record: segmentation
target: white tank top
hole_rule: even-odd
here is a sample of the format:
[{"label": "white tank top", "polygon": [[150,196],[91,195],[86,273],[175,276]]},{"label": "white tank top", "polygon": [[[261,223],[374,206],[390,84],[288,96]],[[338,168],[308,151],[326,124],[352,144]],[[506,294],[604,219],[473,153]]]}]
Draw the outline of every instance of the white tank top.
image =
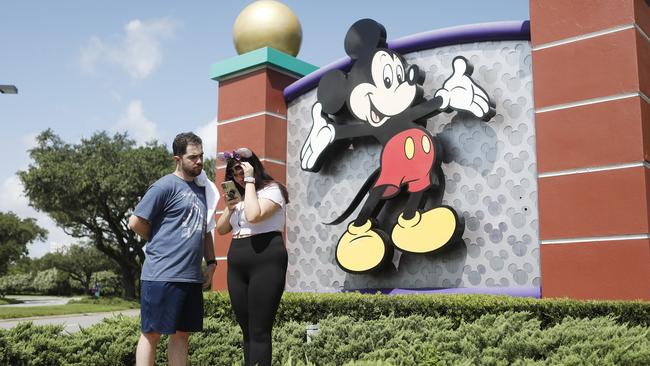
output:
[{"label": "white tank top", "polygon": [[245,217],[244,208],[244,202],[241,202],[236,205],[230,218],[230,223],[232,227],[232,231],[233,235],[254,235],[269,232],[277,231],[282,232],[285,224],[285,219],[286,203],[279,186],[274,182],[257,191],[257,197],[271,200],[281,206],[269,218],[257,223],[249,223]]}]

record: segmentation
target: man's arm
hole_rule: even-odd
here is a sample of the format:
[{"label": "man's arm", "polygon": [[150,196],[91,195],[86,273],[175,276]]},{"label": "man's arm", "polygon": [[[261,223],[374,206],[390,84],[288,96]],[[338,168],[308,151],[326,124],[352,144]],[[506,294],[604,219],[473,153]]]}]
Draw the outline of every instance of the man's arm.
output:
[{"label": "man's arm", "polygon": [[151,227],[150,223],[146,220],[140,217],[133,215],[131,215],[128,222],[128,227],[138,235],[143,238],[148,242],[150,238]]},{"label": "man's arm", "polygon": [[[204,242],[203,240],[204,248],[204,257],[206,261],[214,261],[215,259],[212,232],[207,232],[204,236]],[[204,281],[203,288],[206,288],[210,287],[216,266],[216,261],[207,265],[206,271],[204,274]]]}]

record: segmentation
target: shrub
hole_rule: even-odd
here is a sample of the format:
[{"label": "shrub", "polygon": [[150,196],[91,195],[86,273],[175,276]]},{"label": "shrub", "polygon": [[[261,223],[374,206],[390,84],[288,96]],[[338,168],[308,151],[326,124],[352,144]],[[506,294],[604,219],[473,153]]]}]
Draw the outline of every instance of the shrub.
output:
[{"label": "shrub", "polygon": [[71,292],[71,288],[68,277],[65,273],[60,271],[55,268],[51,268],[46,270],[38,272],[35,276],[32,283],[32,287],[37,293],[49,295],[69,295]]},{"label": "shrub", "polygon": [[[292,366],[335,365],[361,366],[380,365],[582,365],[650,365],[650,328],[643,326],[626,326],[607,316],[590,319],[567,318],[552,326],[544,328],[539,320],[524,312],[506,312],[502,314],[486,314],[473,321],[462,321],[457,326],[451,317],[426,317],[419,315],[401,318],[389,317],[363,321],[348,316],[328,317],[318,323],[320,331],[309,344],[305,342],[305,323],[289,321],[275,327],[273,335],[274,348],[273,353],[274,365]],[[35,326],[30,323],[23,323],[8,331],[0,330],[0,363],[4,365],[29,365],[42,366],[65,365],[84,365],[107,366],[133,365],[135,361],[135,349],[139,335],[139,318],[117,317],[74,334],[61,333],[62,327],[52,326]],[[240,365],[242,360],[241,335],[238,326],[228,320],[207,319],[205,323],[205,332],[190,336],[189,365]],[[166,338],[158,347],[157,364],[166,364]]]},{"label": "shrub", "polygon": [[23,358],[23,353],[18,350],[15,343],[11,342],[13,341],[9,339],[8,340],[7,331],[0,329],[0,365],[21,365],[25,364],[25,360]]},{"label": "shrub", "polygon": [[100,296],[123,296],[122,285],[120,279],[118,275],[111,271],[101,271],[93,274],[91,280],[91,287],[98,283],[100,286]]},{"label": "shrub", "polygon": [[[189,365],[207,365],[224,366],[239,365],[243,360],[243,355],[241,347],[242,335],[238,326],[230,322],[219,321],[207,318],[204,322],[204,332],[191,335],[188,362]],[[157,364],[166,364],[165,355],[159,351]]]},{"label": "shrub", "polygon": [[24,323],[20,323],[15,327],[3,333],[4,338],[10,342],[14,350],[20,352],[13,355],[12,361],[6,364],[19,366],[23,365],[56,366],[65,364],[67,343],[65,341],[65,336],[61,334],[64,326],[58,325],[36,326],[29,322]]},{"label": "shrub", "polygon": [[14,274],[0,277],[0,293],[5,294],[19,294],[30,293],[34,291],[32,284],[33,280],[33,276],[30,274]]},{"label": "shrub", "polygon": [[[396,295],[392,296],[351,293],[327,294],[299,293],[284,293],[276,319],[278,323],[291,321],[315,323],[328,316],[348,316],[353,319],[366,320],[378,319],[384,316],[406,317],[413,315],[420,315],[428,317],[448,317],[457,325],[464,321],[474,321],[486,314],[499,314],[508,311],[527,312],[531,319],[538,319],[544,327],[552,326],[569,316],[575,318],[592,318],[602,316],[611,316],[621,323],[650,326],[650,303],[639,301],[585,301],[565,299],[545,299],[517,298],[505,296],[479,295]],[[227,293],[215,293],[206,294],[205,309],[206,316],[216,319],[227,319],[235,321]]]},{"label": "shrub", "polygon": [[116,316],[118,317],[106,319],[101,323],[90,328],[84,329],[77,333],[67,336],[67,342],[70,346],[69,349],[70,353],[67,356],[67,364],[77,366],[91,365],[98,366],[104,366],[135,365],[135,350],[140,332],[140,322],[138,317],[130,317]]}]

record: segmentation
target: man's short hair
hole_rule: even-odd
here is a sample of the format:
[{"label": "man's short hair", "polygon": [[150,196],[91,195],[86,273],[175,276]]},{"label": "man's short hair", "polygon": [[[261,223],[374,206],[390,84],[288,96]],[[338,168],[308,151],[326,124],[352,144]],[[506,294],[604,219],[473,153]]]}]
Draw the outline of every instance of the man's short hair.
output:
[{"label": "man's short hair", "polygon": [[186,153],[187,145],[202,145],[202,139],[194,133],[190,132],[181,133],[176,136],[173,142],[173,156],[181,156]]}]

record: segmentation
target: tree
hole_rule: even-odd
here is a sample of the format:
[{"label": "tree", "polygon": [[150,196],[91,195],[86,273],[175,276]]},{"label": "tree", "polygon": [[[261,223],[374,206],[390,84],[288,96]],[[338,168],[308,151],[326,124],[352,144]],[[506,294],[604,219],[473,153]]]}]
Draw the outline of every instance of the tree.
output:
[{"label": "tree", "polygon": [[136,285],[144,258],[143,246],[145,242],[127,227],[128,219],[139,199],[153,182],[165,174],[172,172],[174,168],[172,157],[165,146],[155,141],[139,147],[125,134],[116,134],[111,137],[105,132],[97,132],[89,139],[82,139],[80,144],[67,144],[49,128],[37,137],[37,146],[29,151],[32,162],[27,170],[18,172],[31,205],[37,209],[45,212],[69,235],[79,238],[90,238],[96,248],[116,262],[120,273],[126,298],[136,298]]},{"label": "tree", "polygon": [[67,273],[71,279],[78,281],[84,288],[85,293],[88,293],[92,284],[91,280],[93,273],[113,269],[116,264],[110,258],[93,246],[86,244],[75,244],[63,250],[53,253],[49,253],[42,257],[41,261],[45,263],[48,268],[55,268],[60,271]]},{"label": "tree", "polygon": [[30,218],[25,219],[21,219],[12,212],[4,213],[0,212],[0,274],[5,274],[9,264],[27,255],[27,244],[33,241],[46,239],[47,235],[47,231],[36,224],[34,219]]},{"label": "tree", "polygon": [[8,275],[19,274],[28,274],[33,272],[35,264],[35,261],[39,261],[36,259],[34,260],[28,256],[23,256],[17,260],[13,261],[8,267],[7,272]]},{"label": "tree", "polygon": [[204,162],[204,172],[205,170],[207,177],[212,181],[216,180],[215,179],[216,169],[216,164],[217,162],[215,158],[206,158]]}]

